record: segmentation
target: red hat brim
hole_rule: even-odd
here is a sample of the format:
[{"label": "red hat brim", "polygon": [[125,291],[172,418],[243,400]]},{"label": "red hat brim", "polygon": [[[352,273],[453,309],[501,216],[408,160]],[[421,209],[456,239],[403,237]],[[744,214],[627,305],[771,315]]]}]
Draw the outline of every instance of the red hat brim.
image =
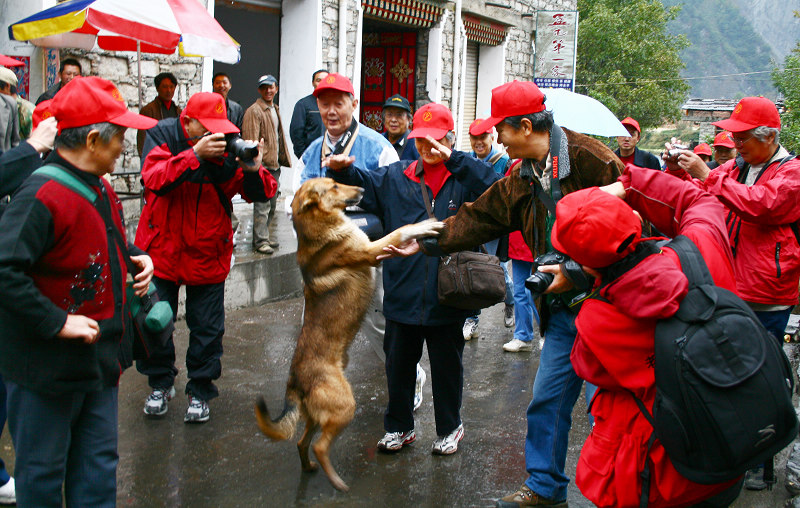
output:
[{"label": "red hat brim", "polygon": [[127,111],[119,116],[108,120],[108,122],[116,125],[143,130],[149,129],[155,126],[158,122],[158,120],[142,115],[129,111]]},{"label": "red hat brim", "polygon": [[724,130],[737,133],[747,131],[755,128],[759,126],[744,122],[734,119],[727,119],[716,122],[713,122],[712,125],[719,127]]},{"label": "red hat brim", "polygon": [[219,133],[227,134],[240,132],[240,130],[237,126],[226,119],[214,118],[197,118],[198,121],[209,131],[214,134]]},{"label": "red hat brim", "polygon": [[415,138],[425,138],[430,135],[432,137],[437,140],[444,138],[450,130],[443,128],[421,127],[412,130],[407,137],[408,139]]}]

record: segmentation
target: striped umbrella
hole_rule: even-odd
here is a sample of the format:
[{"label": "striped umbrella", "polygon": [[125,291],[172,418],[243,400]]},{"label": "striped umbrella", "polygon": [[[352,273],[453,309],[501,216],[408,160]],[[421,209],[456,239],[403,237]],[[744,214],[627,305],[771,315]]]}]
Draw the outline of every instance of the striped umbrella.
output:
[{"label": "striped umbrella", "polygon": [[136,51],[138,42],[142,52],[172,54],[177,47],[183,56],[206,56],[225,63],[234,64],[240,60],[239,44],[231,38],[197,0],[70,0],[28,17],[9,26],[9,36],[11,40],[29,41],[38,46],[49,47],[67,47],[91,50],[95,44],[101,49],[116,51]]}]

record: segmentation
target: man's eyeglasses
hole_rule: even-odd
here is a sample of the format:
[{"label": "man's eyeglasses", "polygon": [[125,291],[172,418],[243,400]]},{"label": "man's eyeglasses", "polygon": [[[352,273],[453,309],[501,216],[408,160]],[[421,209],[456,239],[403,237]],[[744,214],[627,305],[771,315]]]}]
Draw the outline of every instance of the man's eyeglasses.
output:
[{"label": "man's eyeglasses", "polygon": [[755,136],[753,135],[743,139],[735,137],[736,136],[731,135],[730,138],[736,147],[740,147],[744,145],[744,144]]}]

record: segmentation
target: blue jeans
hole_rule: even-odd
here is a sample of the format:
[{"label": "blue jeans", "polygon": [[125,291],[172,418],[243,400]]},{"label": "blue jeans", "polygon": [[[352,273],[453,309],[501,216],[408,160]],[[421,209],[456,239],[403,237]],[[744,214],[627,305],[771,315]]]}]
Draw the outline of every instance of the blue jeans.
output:
[{"label": "blue jeans", "polygon": [[[0,378],[0,437],[2,436],[2,432],[6,422],[7,413],[6,396],[6,388],[1,375]],[[5,465],[1,457],[0,459],[0,486],[5,485],[10,480],[10,476],[6,469]]]},{"label": "blue jeans", "polygon": [[765,328],[782,344],[785,331],[792,310],[792,306],[788,309],[776,311],[754,311],[754,312]]},{"label": "blue jeans", "polygon": [[[570,361],[570,353],[576,336],[575,315],[564,310],[550,316],[538,370],[534,382],[532,400],[527,410],[527,421],[528,427],[525,444],[526,467],[530,477],[524,483],[539,496],[558,501],[566,499],[569,479],[564,473],[569,431],[571,427],[573,408],[579,396],[583,380],[577,376]],[[586,397],[589,401],[597,388],[587,383]]]},{"label": "blue jeans", "polygon": [[530,342],[533,338],[533,326],[534,308],[532,298],[530,292],[525,286],[525,281],[531,274],[533,263],[526,261],[511,259],[514,294],[514,309],[515,321],[514,338],[526,342]]},{"label": "blue jeans", "polygon": [[[501,266],[504,272],[506,288],[506,294],[504,302],[506,305],[510,305],[514,304],[514,283],[508,270],[509,262],[501,262]],[[497,248],[499,243],[499,239],[488,241],[484,246],[489,254],[496,255]]]},{"label": "blue jeans", "polygon": [[62,508],[62,483],[66,507],[70,508],[83,507],[116,507],[116,471],[118,462],[117,441],[117,427],[118,387],[91,392],[75,392],[54,396],[39,395],[10,381],[6,381],[8,395],[9,427],[16,453],[15,472],[17,504],[21,508]]}]

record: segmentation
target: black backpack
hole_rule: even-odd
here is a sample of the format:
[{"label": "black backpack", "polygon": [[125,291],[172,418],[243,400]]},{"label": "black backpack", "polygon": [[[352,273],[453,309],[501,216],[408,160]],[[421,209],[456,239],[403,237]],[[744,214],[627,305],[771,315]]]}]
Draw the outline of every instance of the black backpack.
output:
[{"label": "black backpack", "polygon": [[[689,281],[689,291],[674,316],[657,322],[655,336],[655,367],[656,397],[651,413],[637,397],[637,405],[654,427],[654,436],[659,439],[676,470],[689,480],[702,484],[715,484],[732,480],[768,460],[792,441],[798,433],[798,421],[791,399],[794,383],[790,366],[779,341],[767,332],[751,309],[734,293],[714,285],[707,266],[695,244],[686,236],[678,236],[666,245],[677,253],[684,273]],[[649,489],[649,467],[645,467],[642,496],[645,506]]]}]

